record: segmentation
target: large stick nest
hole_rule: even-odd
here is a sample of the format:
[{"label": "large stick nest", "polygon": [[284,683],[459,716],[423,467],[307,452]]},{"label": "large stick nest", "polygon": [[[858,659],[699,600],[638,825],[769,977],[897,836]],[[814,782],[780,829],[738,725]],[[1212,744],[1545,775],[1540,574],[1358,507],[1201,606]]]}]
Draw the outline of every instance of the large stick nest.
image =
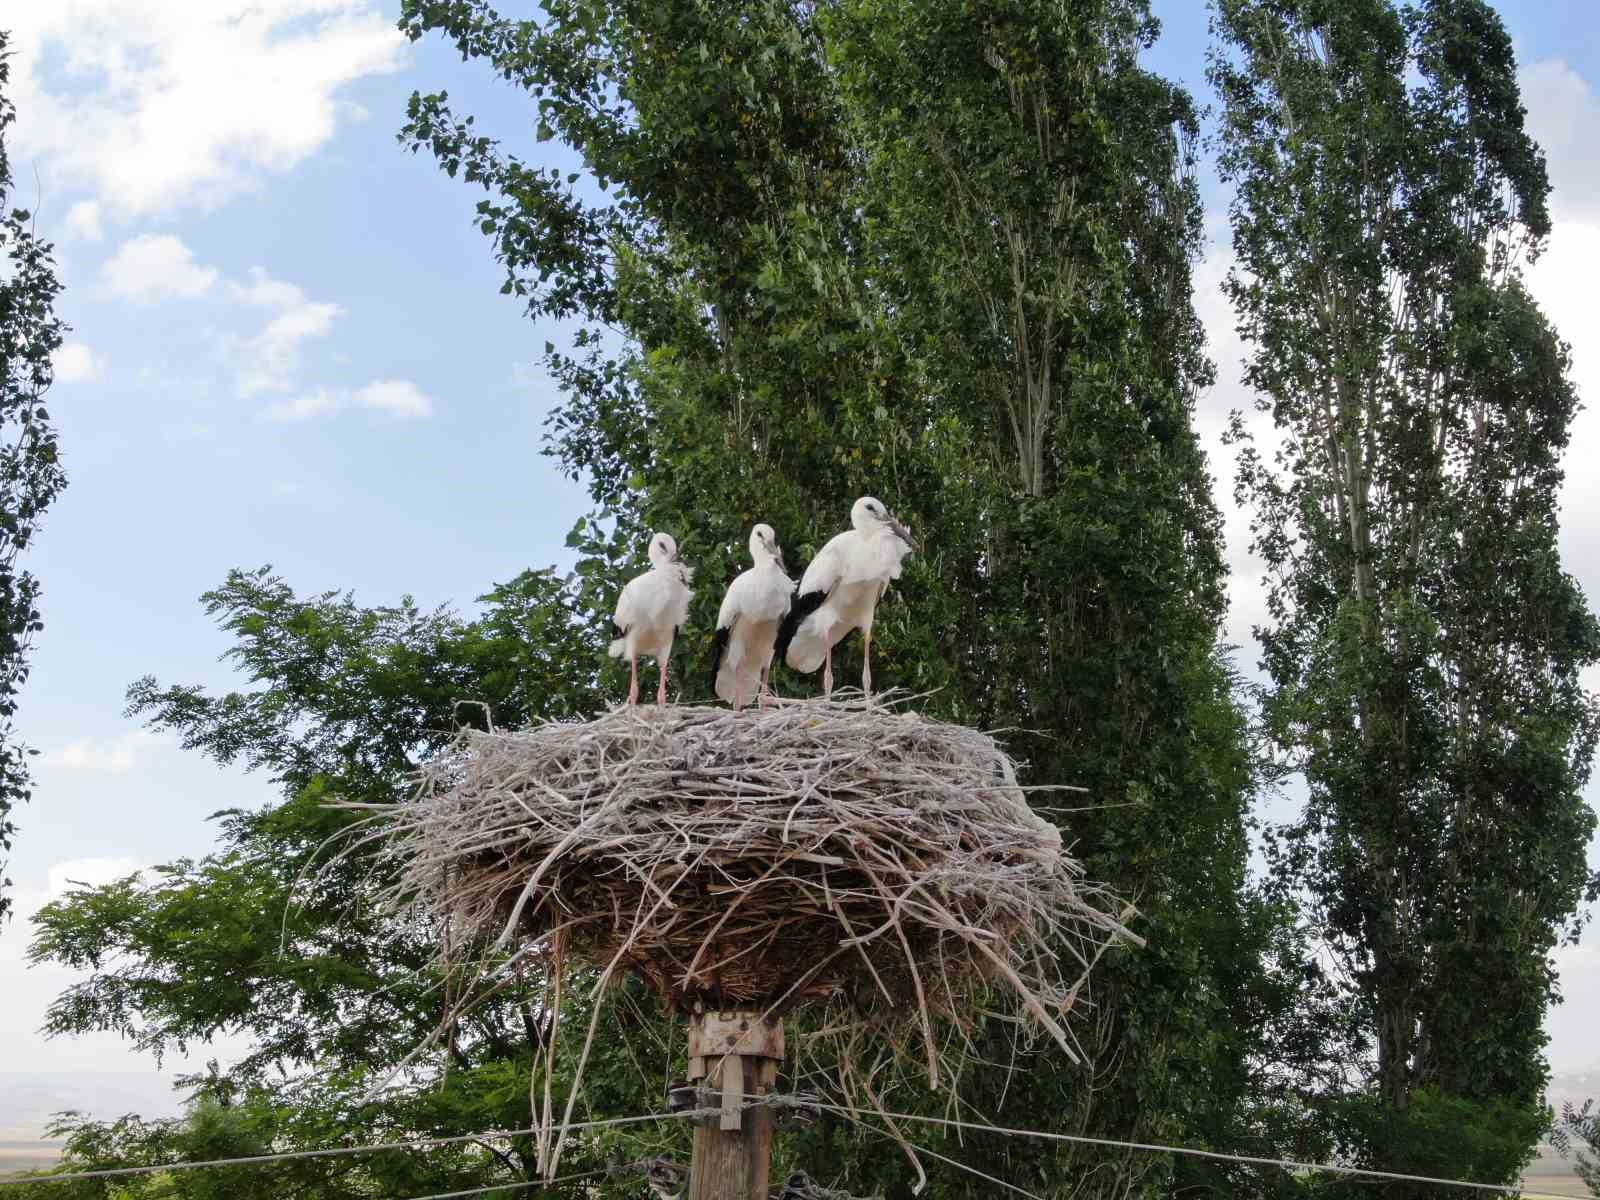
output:
[{"label": "large stick nest", "polygon": [[453,967],[537,954],[558,965],[634,970],[674,1007],[759,1007],[775,1014],[823,997],[921,1026],[933,1068],[932,1017],[969,1015],[975,992],[999,984],[1030,1018],[1067,1046],[1063,1021],[1084,971],[1109,941],[1124,933],[1119,903],[1085,879],[1054,826],[1031,810],[1011,761],[989,735],[867,699],[780,701],[764,711],[691,706],[619,708],[589,723],[549,723],[521,732],[469,732],[423,771],[416,800],[391,810],[385,850],[399,870],[396,898],[419,909],[441,928]]}]

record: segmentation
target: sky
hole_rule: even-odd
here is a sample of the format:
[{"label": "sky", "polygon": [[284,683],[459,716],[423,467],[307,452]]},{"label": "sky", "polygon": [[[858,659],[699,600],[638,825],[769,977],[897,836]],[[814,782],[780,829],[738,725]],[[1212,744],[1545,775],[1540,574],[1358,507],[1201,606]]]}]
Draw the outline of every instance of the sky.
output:
[{"label": "sky", "polygon": [[[96,883],[214,846],[213,812],[275,799],[266,780],[211,765],[123,716],[125,687],[139,676],[225,688],[242,683],[218,657],[228,647],[197,601],[232,568],[269,564],[301,593],[352,589],[362,602],[470,603],[523,568],[567,563],[563,539],[586,499],[540,455],[542,422],[558,398],[538,364],[540,347],[563,330],[532,323],[498,290],[501,276],[471,218],[478,194],[395,142],[410,92],[441,90],[532,162],[560,152],[534,141],[528,102],[436,42],[410,44],[394,30],[399,0],[58,0],[7,7],[18,122],[8,143],[22,203],[57,246],[69,334],[49,399],[70,478],[27,562],[44,584],[45,621],[18,724],[41,755],[9,867],[18,915],[0,934],[0,1141],[38,1138],[51,1111],[71,1107],[106,1116],[176,1112],[170,1076],[233,1050],[226,1040],[156,1064],[111,1035],[47,1041],[37,1033],[48,1004],[75,976],[24,963],[31,914],[75,881]],[[1499,6],[1516,43],[1530,125],[1550,156],[1556,231],[1529,284],[1573,348],[1575,377],[1586,397],[1600,397],[1600,340],[1593,335],[1590,296],[1600,257],[1600,9],[1588,0],[1509,0]],[[1211,243],[1196,284],[1220,378],[1197,412],[1228,515],[1232,637],[1252,665],[1249,628],[1262,614],[1260,567],[1247,555],[1247,519],[1231,508],[1231,458],[1218,439],[1229,410],[1250,403],[1237,378],[1241,349],[1218,285],[1227,271],[1226,191],[1206,178]],[[1552,1066],[1575,1086],[1600,1067],[1600,951],[1588,943],[1556,954],[1568,1002],[1550,1017]],[[1590,597],[1600,597],[1600,402],[1576,424],[1563,505],[1563,555]],[[1203,75],[1207,18],[1198,0],[1155,0],[1166,29],[1148,61],[1211,103]]]}]

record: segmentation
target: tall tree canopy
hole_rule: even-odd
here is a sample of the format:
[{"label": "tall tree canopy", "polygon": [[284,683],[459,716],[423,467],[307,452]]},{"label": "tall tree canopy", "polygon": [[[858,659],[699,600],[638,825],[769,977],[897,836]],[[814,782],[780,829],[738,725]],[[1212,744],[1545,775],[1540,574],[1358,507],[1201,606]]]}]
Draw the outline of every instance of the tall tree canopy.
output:
[{"label": "tall tree canopy", "polygon": [[1564,347],[1518,279],[1518,262],[1536,255],[1549,229],[1544,158],[1524,130],[1510,37],[1484,0],[1219,1],[1212,77],[1224,99],[1221,165],[1238,190],[1231,214],[1239,268],[1228,284],[1251,355],[1247,371],[1281,443],[1273,459],[1246,448],[1238,493],[1255,507],[1255,548],[1271,568],[1271,621],[1261,633],[1272,683],[1265,710],[1274,738],[1292,751],[1310,789],[1302,818],[1278,832],[1276,866],[1308,898],[1315,932],[1335,958],[1375,1056],[1339,1109],[1350,1146],[1376,1164],[1512,1182],[1544,1123],[1543,1015],[1557,988],[1549,953],[1597,889],[1584,864],[1595,817],[1582,801],[1600,716],[1578,673],[1600,655],[1600,629],[1556,551],[1561,460],[1577,404]]},{"label": "tall tree canopy", "polygon": [[5,137],[17,114],[9,96],[9,35],[0,29],[0,257],[5,263],[0,269],[0,922],[11,907],[4,873],[15,827],[10,812],[32,794],[27,748],[17,740],[14,724],[19,693],[29,674],[29,652],[34,634],[43,628],[38,608],[39,582],[18,563],[37,530],[43,512],[67,482],[58,458],[56,435],[42,400],[52,380],[52,356],[60,347],[65,328],[52,309],[62,287],[56,275],[50,244],[36,237],[29,211],[11,206],[12,173]]},{"label": "tall tree canopy", "polygon": [[[602,510],[579,534],[589,581],[618,579],[649,527],[672,530],[707,580],[731,576],[751,521],[768,520],[802,559],[839,527],[855,495],[876,493],[908,516],[927,546],[874,631],[882,680],[937,692],[925,703],[953,718],[1009,728],[1035,782],[1083,785],[1104,809],[1063,819],[1091,870],[1140,902],[1152,946],[1104,964],[1086,1044],[1092,1067],[984,1074],[962,1085],[974,1104],[1055,1128],[1204,1141],[1241,1134],[1262,930],[1243,896],[1248,772],[1240,718],[1213,650],[1222,601],[1216,514],[1189,417],[1194,391],[1209,378],[1189,292],[1199,219],[1190,152],[1197,122],[1188,96],[1138,63],[1157,31],[1142,3],[1108,0],[1065,6],[1040,0],[717,4],[552,0],[539,20],[506,19],[485,2],[412,2],[403,11],[413,37],[437,32],[531,96],[541,133],[580,155],[590,180],[530,167],[437,95],[415,96],[406,138],[488,192],[478,211],[513,292],[537,315],[577,318],[576,352],[551,347],[548,362],[566,397],[553,422],[553,450]],[[1093,1194],[1120,1195],[1160,1175],[1160,1161],[980,1139],[961,1151],[973,1163],[1028,1186],[1081,1170]],[[710,628],[716,588],[703,588],[690,626]]]}]

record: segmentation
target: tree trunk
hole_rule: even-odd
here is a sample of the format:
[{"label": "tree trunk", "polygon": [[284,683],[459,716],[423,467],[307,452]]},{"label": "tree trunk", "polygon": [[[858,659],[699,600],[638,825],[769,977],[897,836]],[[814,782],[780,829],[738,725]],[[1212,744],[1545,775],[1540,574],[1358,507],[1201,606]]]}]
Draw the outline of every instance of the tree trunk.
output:
[{"label": "tree trunk", "polygon": [[1375,958],[1380,979],[1377,1009],[1377,1038],[1379,1087],[1385,1101],[1397,1111],[1408,1108],[1411,1083],[1410,1063],[1416,1020],[1408,985],[1395,978],[1397,966],[1391,954],[1380,952]]}]

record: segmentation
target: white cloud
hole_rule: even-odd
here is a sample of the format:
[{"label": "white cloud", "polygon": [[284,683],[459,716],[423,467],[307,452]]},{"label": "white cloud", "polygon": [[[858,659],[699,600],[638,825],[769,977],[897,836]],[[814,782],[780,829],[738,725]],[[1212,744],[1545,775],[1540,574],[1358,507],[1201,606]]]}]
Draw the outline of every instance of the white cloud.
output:
[{"label": "white cloud", "polygon": [[1520,73],[1519,81],[1527,113],[1526,128],[1545,150],[1553,189],[1551,203],[1558,221],[1562,215],[1600,217],[1600,149],[1593,134],[1600,121],[1600,98],[1591,84],[1562,59],[1551,59],[1532,64]]},{"label": "white cloud", "polygon": [[66,342],[56,351],[52,361],[55,381],[65,383],[92,382],[99,379],[103,372],[103,364],[87,344],[79,342]]},{"label": "white cloud", "polygon": [[39,760],[41,767],[48,769],[104,771],[120,773],[132,770],[148,752],[170,743],[170,737],[141,729],[109,739],[86,738],[71,742],[55,750],[43,753]]},{"label": "white cloud", "polygon": [[1251,629],[1267,622],[1267,577],[1262,563],[1250,553],[1250,512],[1232,501],[1239,448],[1223,444],[1233,410],[1241,411],[1258,447],[1268,454],[1279,439],[1269,416],[1254,411],[1255,393],[1243,382],[1243,361],[1249,349],[1238,336],[1233,308],[1222,287],[1236,260],[1226,242],[1228,228],[1225,215],[1215,219],[1208,231],[1212,239],[1210,253],[1196,265],[1194,272],[1195,309],[1206,331],[1208,352],[1216,364],[1217,383],[1198,399],[1194,426],[1211,468],[1213,496],[1222,515],[1228,574],[1229,610],[1223,640],[1240,648],[1235,665],[1248,676],[1257,676],[1260,651]]},{"label": "white cloud", "polygon": [[1559,333],[1571,341],[1572,366],[1570,375],[1585,405],[1570,424],[1570,441],[1564,456],[1565,478],[1561,492],[1560,543],[1565,567],[1576,577],[1593,607],[1600,603],[1600,474],[1592,465],[1600,459],[1600,347],[1589,334],[1593,324],[1593,280],[1600,271],[1600,222],[1558,221],[1544,257],[1528,271],[1528,287]]},{"label": "white cloud", "polygon": [[1520,74],[1529,130],[1544,146],[1554,190],[1552,202],[1554,228],[1543,256],[1525,272],[1529,289],[1558,331],[1571,342],[1571,377],[1586,405],[1572,423],[1565,459],[1566,477],[1561,496],[1561,544],[1565,566],[1578,578],[1592,605],[1600,602],[1600,475],[1588,465],[1600,458],[1600,347],[1589,334],[1593,325],[1593,281],[1600,269],[1600,146],[1591,134],[1600,123],[1600,98],[1592,85],[1562,60],[1545,60],[1527,68]]},{"label": "white cloud", "polygon": [[358,108],[339,99],[344,88],[368,76],[398,70],[405,58],[405,42],[383,5],[371,0],[53,0],[7,7],[13,39],[12,92],[19,112],[14,153],[39,160],[55,178],[90,189],[101,203],[122,216],[145,215],[192,203],[211,204],[252,185],[265,173],[287,171],[329,142],[341,123],[359,118]]},{"label": "white cloud", "polygon": [[1551,1040],[1548,1053],[1552,1068],[1557,1072],[1576,1072],[1600,1068],[1600,1024],[1594,1021],[1594,1014],[1600,1006],[1600,949],[1592,944],[1558,948],[1551,957],[1559,974],[1563,1003],[1550,1010],[1547,1027]]},{"label": "white cloud", "polygon": [[[238,304],[271,312],[265,326],[254,336],[223,335],[215,340],[220,353],[234,368],[237,393],[242,397],[289,391],[300,364],[302,343],[327,336],[346,310],[334,303],[310,300],[298,285],[272,277],[262,266],[251,267],[244,282],[227,281],[227,293]],[[143,234],[130,239],[103,265],[98,293],[103,298],[124,300],[141,306],[173,298],[194,298],[210,293],[221,277],[218,269],[197,263],[191,250],[174,234]]]},{"label": "white cloud", "polygon": [[64,228],[66,237],[88,241],[99,241],[104,237],[101,221],[101,206],[97,201],[87,200],[75,203],[69,210],[65,219]]},{"label": "white cloud", "polygon": [[327,415],[352,407],[382,412],[394,417],[408,419],[427,417],[433,413],[433,401],[412,382],[404,380],[378,380],[353,391],[319,389],[269,406],[261,413],[266,419],[281,421],[299,421]]},{"label": "white cloud", "polygon": [[98,887],[114,882],[142,869],[145,865],[131,858],[117,857],[92,857],[62,861],[52,866],[48,873],[48,889],[51,900],[62,898],[71,889],[79,886]]},{"label": "white cloud", "polygon": [[294,398],[274,403],[263,410],[263,415],[272,420],[291,422],[304,420],[334,412],[341,406],[341,399],[337,394],[326,389],[320,389]]},{"label": "white cloud", "polygon": [[353,399],[356,406],[383,411],[395,416],[405,418],[419,418],[432,415],[432,401],[411,382],[403,380],[380,380],[367,385],[356,392]]},{"label": "white cloud", "polygon": [[234,297],[244,303],[264,307],[279,309],[290,309],[305,304],[304,290],[294,284],[272,278],[264,267],[254,266],[248,270],[249,283],[230,283],[230,290]]},{"label": "white cloud", "polygon": [[287,392],[300,362],[301,343],[328,335],[335,320],[346,312],[337,304],[309,300],[298,285],[272,278],[262,267],[252,267],[247,282],[228,285],[234,298],[248,305],[276,311],[262,331],[250,340],[224,339],[224,352],[237,360],[237,391],[246,398],[264,392]]},{"label": "white cloud", "polygon": [[104,298],[119,299],[142,305],[173,298],[192,299],[207,294],[218,278],[218,270],[196,264],[192,251],[178,237],[168,234],[143,234],[126,241],[101,268],[99,292]]}]

